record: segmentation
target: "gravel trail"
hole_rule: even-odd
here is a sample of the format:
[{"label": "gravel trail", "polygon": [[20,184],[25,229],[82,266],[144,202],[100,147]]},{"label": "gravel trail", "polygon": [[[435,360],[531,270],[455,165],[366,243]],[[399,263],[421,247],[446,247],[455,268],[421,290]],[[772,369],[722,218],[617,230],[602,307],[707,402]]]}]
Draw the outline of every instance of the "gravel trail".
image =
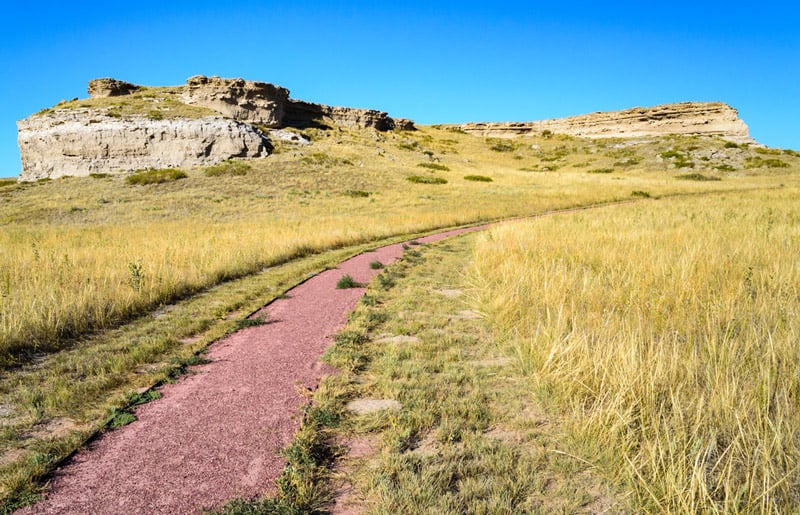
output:
[{"label": "gravel trail", "polygon": [[[105,434],[77,453],[55,472],[45,500],[16,512],[22,514],[189,514],[217,508],[233,497],[255,498],[271,490],[285,463],[279,452],[289,443],[300,425],[299,410],[305,398],[300,390],[316,388],[322,377],[335,371],[318,360],[363,294],[364,288],[336,290],[338,278],[349,273],[356,281],[367,283],[379,272],[368,267],[375,259],[387,264],[402,257],[402,244],[394,244],[342,262],[337,269],[325,271],[287,292],[288,298],[278,299],[260,311],[269,323],[239,331],[212,345],[207,355],[211,363],[197,367],[176,383],[160,387],[163,398],[136,408],[136,422]],[[426,243],[486,226],[447,231],[416,240]]]}]

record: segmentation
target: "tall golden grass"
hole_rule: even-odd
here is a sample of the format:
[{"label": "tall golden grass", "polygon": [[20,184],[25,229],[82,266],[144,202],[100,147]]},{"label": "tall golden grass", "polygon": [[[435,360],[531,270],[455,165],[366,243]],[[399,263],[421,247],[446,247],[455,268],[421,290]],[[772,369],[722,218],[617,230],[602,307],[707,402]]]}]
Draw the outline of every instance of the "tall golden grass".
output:
[{"label": "tall golden grass", "polygon": [[529,374],[533,389],[548,407],[563,414],[576,450],[622,484],[630,485],[641,508],[651,512],[741,512],[786,513],[800,511],[800,260],[800,207],[796,188],[772,192],[720,195],[701,199],[669,199],[551,217],[497,227],[481,237],[475,249],[471,275],[477,304]]}]

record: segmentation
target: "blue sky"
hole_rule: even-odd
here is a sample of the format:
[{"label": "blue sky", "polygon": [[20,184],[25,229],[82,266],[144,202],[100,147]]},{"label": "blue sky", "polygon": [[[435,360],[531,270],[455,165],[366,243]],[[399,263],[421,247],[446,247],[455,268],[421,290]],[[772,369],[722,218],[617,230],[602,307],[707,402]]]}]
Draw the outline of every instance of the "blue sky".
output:
[{"label": "blue sky", "polygon": [[726,102],[737,108],[756,139],[770,146],[800,149],[800,7],[792,2],[660,2],[652,3],[497,1],[493,2],[381,1],[222,1],[38,2],[7,0],[0,10],[0,177],[17,175],[20,169],[15,121],[64,99],[87,96],[85,83],[92,78],[109,76],[145,85],[175,85],[196,74],[238,77],[275,83],[290,89],[292,97],[328,104],[375,108],[422,123],[477,121],[533,120],[689,100]]}]

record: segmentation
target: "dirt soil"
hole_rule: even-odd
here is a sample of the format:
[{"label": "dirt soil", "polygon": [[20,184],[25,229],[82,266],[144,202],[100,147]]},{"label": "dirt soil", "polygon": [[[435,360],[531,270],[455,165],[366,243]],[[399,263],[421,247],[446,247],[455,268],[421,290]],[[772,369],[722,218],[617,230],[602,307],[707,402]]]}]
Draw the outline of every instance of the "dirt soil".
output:
[{"label": "dirt soil", "polygon": [[[403,256],[402,244],[396,244],[354,257],[290,290],[287,298],[277,300],[257,314],[265,317],[268,324],[244,329],[214,344],[207,353],[211,363],[197,367],[178,382],[160,388],[163,398],[137,408],[135,423],[102,435],[54,472],[46,499],[16,513],[29,514],[143,513],[152,514],[198,513],[217,508],[233,497],[256,498],[272,491],[285,462],[279,453],[291,440],[300,423],[299,409],[306,400],[303,393],[316,388],[321,378],[335,370],[319,362],[322,354],[332,344],[332,336],[343,326],[365,289],[336,289],[336,283],[345,273],[365,284],[379,272],[368,265],[376,259],[387,265]],[[476,227],[440,233],[416,240],[422,244],[480,228]]]}]

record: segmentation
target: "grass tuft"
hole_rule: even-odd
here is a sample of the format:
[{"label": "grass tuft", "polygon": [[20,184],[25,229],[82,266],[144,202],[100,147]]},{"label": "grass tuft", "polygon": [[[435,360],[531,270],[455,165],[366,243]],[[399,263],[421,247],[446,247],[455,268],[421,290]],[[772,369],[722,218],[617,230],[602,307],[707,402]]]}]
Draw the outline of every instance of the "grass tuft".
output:
[{"label": "grass tuft", "polygon": [[349,274],[345,274],[337,281],[336,288],[339,289],[361,288],[365,286],[364,285],[354,280]]},{"label": "grass tuft", "polygon": [[722,180],[718,177],[704,175],[700,173],[690,173],[688,174],[676,175],[677,179],[685,180],[698,181],[718,181]]}]

